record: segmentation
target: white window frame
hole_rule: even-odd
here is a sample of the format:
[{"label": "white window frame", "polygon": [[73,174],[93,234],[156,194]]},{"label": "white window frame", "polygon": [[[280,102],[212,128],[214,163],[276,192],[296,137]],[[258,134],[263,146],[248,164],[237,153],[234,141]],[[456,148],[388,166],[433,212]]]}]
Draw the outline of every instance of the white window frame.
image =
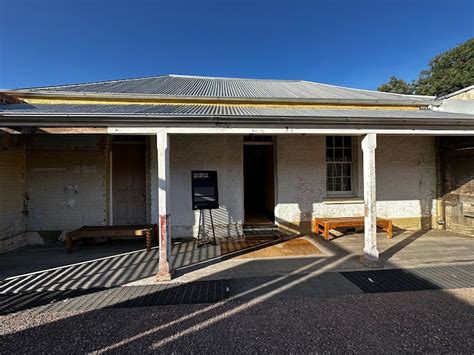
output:
[{"label": "white window frame", "polygon": [[[355,196],[355,190],[357,177],[357,173],[356,169],[358,169],[357,158],[357,149],[355,149],[355,144],[357,141],[357,137],[350,136],[351,140],[351,146],[350,144],[351,154],[351,161],[327,161],[327,150],[332,149],[335,156],[335,149],[342,149],[343,151],[349,147],[344,146],[344,137],[348,136],[339,136],[333,135],[328,137],[342,137],[342,146],[333,146],[332,148],[328,148],[327,144],[327,140],[325,138],[325,157],[326,161],[325,168],[325,187],[327,196],[336,197],[351,197]],[[328,175],[327,173],[329,164],[334,166],[338,164],[350,164],[351,168],[351,173],[349,177],[351,182],[350,190],[342,191],[344,190],[336,191],[329,191],[327,183],[328,179]],[[339,177],[342,179],[344,176]]]}]

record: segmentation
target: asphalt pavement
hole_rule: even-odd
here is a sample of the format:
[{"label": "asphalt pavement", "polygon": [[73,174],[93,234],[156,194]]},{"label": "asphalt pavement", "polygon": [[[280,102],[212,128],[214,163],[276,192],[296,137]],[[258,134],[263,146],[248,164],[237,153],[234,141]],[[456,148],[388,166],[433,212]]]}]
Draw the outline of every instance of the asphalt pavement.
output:
[{"label": "asphalt pavement", "polygon": [[278,353],[312,352],[325,353],[401,353],[412,352],[474,354],[474,288],[461,289],[365,294],[328,295],[322,296],[292,293],[291,297],[280,297],[279,292],[258,294],[253,298],[238,298],[220,303],[108,309],[102,309],[85,312],[44,312],[40,313],[22,312],[0,317],[0,354],[21,353],[120,353]]}]

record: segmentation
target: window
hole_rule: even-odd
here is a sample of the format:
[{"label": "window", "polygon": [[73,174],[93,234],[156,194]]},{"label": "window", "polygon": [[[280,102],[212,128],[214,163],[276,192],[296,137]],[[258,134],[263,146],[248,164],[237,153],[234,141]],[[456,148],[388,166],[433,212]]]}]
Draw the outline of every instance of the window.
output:
[{"label": "window", "polygon": [[326,136],[326,156],[327,178],[326,188],[329,193],[338,194],[352,194],[353,190],[353,154],[352,137],[348,136]]}]

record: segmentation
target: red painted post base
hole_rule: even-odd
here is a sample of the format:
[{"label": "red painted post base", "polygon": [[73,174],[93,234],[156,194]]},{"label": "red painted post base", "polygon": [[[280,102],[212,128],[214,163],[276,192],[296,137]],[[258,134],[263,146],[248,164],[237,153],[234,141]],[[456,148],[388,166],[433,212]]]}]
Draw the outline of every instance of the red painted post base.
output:
[{"label": "red painted post base", "polygon": [[156,276],[156,281],[160,282],[167,281],[171,281],[173,277],[172,273],[168,271],[169,272],[163,271],[159,271]]},{"label": "red painted post base", "polygon": [[172,270],[169,263],[168,256],[170,252],[168,249],[169,244],[167,239],[168,235],[167,231],[168,225],[168,215],[160,215],[160,226],[159,224],[160,232],[160,241],[159,264],[159,270],[156,276],[156,281],[170,281],[172,278]]}]

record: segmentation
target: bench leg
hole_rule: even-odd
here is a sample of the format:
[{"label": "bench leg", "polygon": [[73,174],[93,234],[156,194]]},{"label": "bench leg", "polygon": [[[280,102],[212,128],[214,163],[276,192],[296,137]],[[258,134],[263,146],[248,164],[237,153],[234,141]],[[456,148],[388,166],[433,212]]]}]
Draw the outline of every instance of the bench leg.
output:
[{"label": "bench leg", "polygon": [[314,223],[313,226],[313,232],[318,236],[320,233],[320,223],[318,219],[315,219],[313,223]]},{"label": "bench leg", "polygon": [[152,235],[150,230],[146,230],[145,232],[146,242],[146,247],[147,251],[150,251],[151,249],[152,242],[151,238],[152,240]]},{"label": "bench leg", "polygon": [[318,235],[318,237],[322,234],[324,233],[324,229],[320,227],[322,226],[321,225],[319,221],[317,224],[316,222],[315,231],[317,237]]},{"label": "bench leg", "polygon": [[68,234],[66,234],[65,242],[66,250],[70,253],[72,253],[73,244],[72,237]]},{"label": "bench leg", "polygon": [[326,221],[324,224],[324,239],[327,240],[329,239],[329,225]]},{"label": "bench leg", "polygon": [[388,239],[392,239],[393,235],[393,230],[392,221],[390,221],[388,222],[387,231],[387,235]]}]

